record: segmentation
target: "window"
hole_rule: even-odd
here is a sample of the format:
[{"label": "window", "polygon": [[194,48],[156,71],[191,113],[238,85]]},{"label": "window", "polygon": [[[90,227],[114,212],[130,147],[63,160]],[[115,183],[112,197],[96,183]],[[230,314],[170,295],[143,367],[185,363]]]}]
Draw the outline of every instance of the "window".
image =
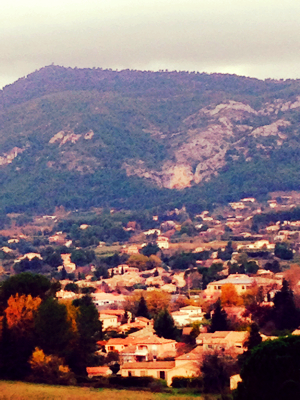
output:
[{"label": "window", "polygon": [[242,290],[246,289],[245,288],[245,286],[242,286]]},{"label": "window", "polygon": [[145,370],[146,371],[141,371],[140,374],[141,378],[143,376],[147,376],[147,371]]},{"label": "window", "polygon": [[135,376],[135,372],[133,371],[128,371],[128,377]]},{"label": "window", "polygon": [[218,286],[218,290],[221,290],[221,286]]}]

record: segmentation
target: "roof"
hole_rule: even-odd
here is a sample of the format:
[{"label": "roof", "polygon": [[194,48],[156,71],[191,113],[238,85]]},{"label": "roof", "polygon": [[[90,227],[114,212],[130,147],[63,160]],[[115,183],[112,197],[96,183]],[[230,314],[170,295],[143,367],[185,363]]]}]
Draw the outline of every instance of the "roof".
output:
[{"label": "roof", "polygon": [[88,375],[100,375],[107,374],[108,370],[109,372],[110,370],[109,366],[100,366],[96,367],[87,367],[86,370]]},{"label": "roof", "polygon": [[155,335],[150,335],[152,336],[144,337],[135,337],[133,336],[125,338],[112,338],[108,340],[107,345],[123,345],[142,344],[161,344],[172,343],[176,343],[176,341],[171,339],[159,338],[159,337]]},{"label": "roof", "polygon": [[176,360],[197,360],[197,361],[202,358],[201,357],[203,353],[203,348],[202,346],[198,346],[195,348],[190,352],[177,357],[176,356]]},{"label": "roof", "polygon": [[103,313],[103,315],[101,312],[100,317],[100,319],[108,319],[117,318],[117,316],[115,315],[108,315]]},{"label": "roof", "polygon": [[126,347],[123,350],[122,349],[120,353],[123,354],[131,353],[135,353],[136,351],[137,346],[135,345],[130,345]]},{"label": "roof", "polygon": [[148,323],[150,322],[150,319],[143,317],[136,317],[136,320]]},{"label": "roof", "polygon": [[124,310],[112,310],[108,309],[106,310],[102,310],[102,312],[101,313],[109,315],[118,316],[122,316],[126,313],[125,312]]},{"label": "roof", "polygon": [[193,329],[192,327],[184,327],[182,331],[182,335],[190,335],[190,334]]},{"label": "roof", "polygon": [[197,341],[202,340],[202,342],[206,342],[208,341],[211,343],[224,343],[224,341],[240,342],[241,344],[248,336],[248,331],[217,331],[213,333],[202,333],[197,337]]},{"label": "roof", "polygon": [[254,278],[248,277],[247,275],[243,274],[233,274],[231,275],[230,275],[225,279],[220,280],[209,283],[208,285],[215,285],[234,284],[239,284],[250,285],[254,282]]},{"label": "roof", "polygon": [[138,362],[124,363],[121,368],[122,370],[125,369],[147,369],[145,370],[152,369],[171,369],[175,367],[175,361],[155,361],[151,362]]},{"label": "roof", "polygon": [[189,306],[181,307],[180,310],[185,310],[183,311],[191,310],[195,310],[195,311],[200,309],[201,311],[201,307],[190,305]]},{"label": "roof", "polygon": [[199,372],[199,365],[198,361],[200,360],[195,361],[191,360],[192,361],[187,361],[186,363],[176,366],[172,369],[174,371],[178,369],[181,370],[184,368],[185,368],[191,371],[198,372]]}]

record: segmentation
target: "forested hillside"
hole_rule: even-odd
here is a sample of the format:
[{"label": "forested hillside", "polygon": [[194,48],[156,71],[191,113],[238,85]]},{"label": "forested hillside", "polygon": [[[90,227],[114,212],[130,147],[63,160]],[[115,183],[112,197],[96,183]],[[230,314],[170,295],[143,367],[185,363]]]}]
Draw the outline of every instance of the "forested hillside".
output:
[{"label": "forested hillside", "polygon": [[55,206],[62,205],[70,209],[109,206],[121,208],[168,207],[186,205],[191,208],[199,209],[247,196],[266,196],[269,191],[299,189],[300,80],[272,81],[263,81],[232,75],[179,72],[117,71],[97,69],[76,69],[48,66],[4,88],[0,93],[0,210],[5,213],[15,211],[51,212]]}]

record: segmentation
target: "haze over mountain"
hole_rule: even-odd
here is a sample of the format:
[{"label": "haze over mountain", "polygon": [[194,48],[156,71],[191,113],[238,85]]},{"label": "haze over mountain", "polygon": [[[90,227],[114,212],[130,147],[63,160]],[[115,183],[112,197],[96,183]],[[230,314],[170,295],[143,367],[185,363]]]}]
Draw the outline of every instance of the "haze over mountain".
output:
[{"label": "haze over mountain", "polygon": [[244,196],[265,196],[269,191],[299,189],[300,80],[260,80],[232,75],[179,72],[119,71],[96,69],[72,69],[51,65],[33,73],[4,88],[0,93],[0,208],[2,212],[21,211],[49,212],[57,205],[73,208],[85,208],[93,206],[107,206],[131,208],[186,205],[196,208],[207,207],[215,203],[223,203]]}]

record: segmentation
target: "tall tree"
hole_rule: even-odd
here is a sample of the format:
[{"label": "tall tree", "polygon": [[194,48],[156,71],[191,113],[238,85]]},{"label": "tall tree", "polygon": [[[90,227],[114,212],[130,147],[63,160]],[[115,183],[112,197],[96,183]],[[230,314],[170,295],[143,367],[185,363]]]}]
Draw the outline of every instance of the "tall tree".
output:
[{"label": "tall tree", "polygon": [[102,339],[102,324],[99,320],[98,312],[90,296],[86,295],[80,299],[73,300],[73,305],[78,309],[77,318],[76,318],[78,334],[77,341],[72,351],[67,358],[69,366],[77,374],[82,375],[86,375],[86,368],[88,365],[92,365],[94,353],[97,349],[96,342]]},{"label": "tall tree", "polygon": [[234,400],[275,400],[300,399],[300,377],[299,373],[300,367],[300,336],[290,336],[280,339],[263,342],[252,350],[250,355],[245,361],[241,370],[241,376],[242,380],[234,394]]},{"label": "tall tree", "polygon": [[294,329],[298,327],[300,323],[300,314],[298,309],[296,308],[294,300],[293,292],[290,288],[287,280],[283,279],[282,286],[281,290],[275,294],[274,299],[274,316],[275,324],[277,329],[282,330],[286,329],[290,330]]},{"label": "tall tree", "polygon": [[227,315],[225,311],[221,306],[221,302],[220,297],[215,304],[215,308],[213,312],[211,321],[210,332],[221,331],[227,331],[228,329]]},{"label": "tall tree", "polygon": [[167,339],[172,339],[176,340],[176,339],[178,335],[178,330],[175,325],[174,320],[171,315],[167,309],[164,309],[159,313],[154,322],[154,329],[156,333],[159,337],[163,337]]},{"label": "tall tree", "polygon": [[136,311],[136,316],[144,317],[149,319],[151,318],[149,313],[148,309],[144,296],[142,295],[138,304],[137,313]]},{"label": "tall tree", "polygon": [[262,338],[259,332],[259,328],[257,324],[256,323],[252,323],[251,326],[249,336],[247,340],[244,344],[244,347],[246,347],[248,351],[253,349],[253,348],[257,346],[262,342]]},{"label": "tall tree", "polygon": [[47,354],[54,354],[63,357],[70,351],[68,346],[73,335],[71,328],[71,324],[68,320],[66,305],[58,303],[57,299],[48,298],[40,305],[35,322],[35,328],[37,336],[37,345]]}]

